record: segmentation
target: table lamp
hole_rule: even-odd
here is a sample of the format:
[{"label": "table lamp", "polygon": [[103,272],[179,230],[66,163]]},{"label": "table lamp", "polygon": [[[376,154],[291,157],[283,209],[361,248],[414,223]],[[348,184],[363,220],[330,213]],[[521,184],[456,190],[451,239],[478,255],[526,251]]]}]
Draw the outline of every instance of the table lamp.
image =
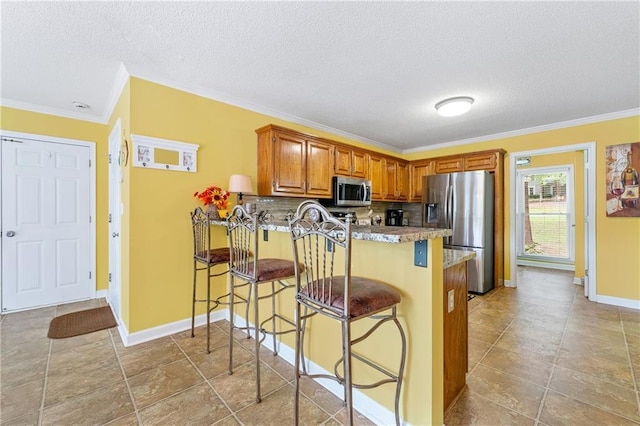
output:
[{"label": "table lamp", "polygon": [[243,202],[242,198],[243,193],[248,194],[252,193],[252,184],[250,176],[242,175],[231,175],[228,187],[228,191],[232,193],[237,193],[237,204],[242,206]]}]

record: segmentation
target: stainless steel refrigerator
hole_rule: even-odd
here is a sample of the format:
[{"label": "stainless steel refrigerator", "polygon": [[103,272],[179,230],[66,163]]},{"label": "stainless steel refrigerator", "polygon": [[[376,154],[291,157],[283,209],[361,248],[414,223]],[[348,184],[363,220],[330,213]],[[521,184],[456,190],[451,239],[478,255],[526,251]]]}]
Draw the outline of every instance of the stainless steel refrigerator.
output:
[{"label": "stainless steel refrigerator", "polygon": [[493,220],[494,192],[493,175],[485,171],[474,171],[427,176],[423,177],[422,210],[424,227],[450,228],[453,232],[453,236],[444,238],[444,248],[458,249],[474,251],[476,255],[475,260],[467,261],[467,272],[468,288],[470,292],[485,293],[494,287],[493,272],[494,274]]}]

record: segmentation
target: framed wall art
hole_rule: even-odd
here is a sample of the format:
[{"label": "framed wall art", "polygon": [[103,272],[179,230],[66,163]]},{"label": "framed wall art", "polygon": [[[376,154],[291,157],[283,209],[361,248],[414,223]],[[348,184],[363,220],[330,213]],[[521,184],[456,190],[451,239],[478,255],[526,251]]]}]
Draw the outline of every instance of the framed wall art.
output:
[{"label": "framed wall art", "polygon": [[639,179],[640,159],[640,142],[606,146],[606,213],[608,217],[640,217],[640,183]]}]

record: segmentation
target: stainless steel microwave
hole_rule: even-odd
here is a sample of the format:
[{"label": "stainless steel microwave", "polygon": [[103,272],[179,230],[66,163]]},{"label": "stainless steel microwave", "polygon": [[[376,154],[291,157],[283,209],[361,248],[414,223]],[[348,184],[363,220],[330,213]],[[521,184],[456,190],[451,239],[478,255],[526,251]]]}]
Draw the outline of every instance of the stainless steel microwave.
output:
[{"label": "stainless steel microwave", "polygon": [[363,179],[353,178],[348,177],[334,176],[333,179],[333,204],[336,206],[371,206],[371,181]]}]

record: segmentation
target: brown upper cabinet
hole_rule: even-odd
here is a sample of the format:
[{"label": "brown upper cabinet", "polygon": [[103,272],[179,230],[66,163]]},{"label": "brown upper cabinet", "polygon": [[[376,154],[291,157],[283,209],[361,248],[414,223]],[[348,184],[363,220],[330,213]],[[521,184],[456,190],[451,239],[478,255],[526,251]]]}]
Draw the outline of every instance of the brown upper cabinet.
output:
[{"label": "brown upper cabinet", "polygon": [[433,160],[418,160],[410,163],[409,170],[409,201],[420,202],[422,198],[422,185],[423,177],[428,175],[433,174]]},{"label": "brown upper cabinet", "polygon": [[409,177],[408,168],[408,162],[395,160],[390,158],[385,158],[386,176],[382,179],[386,178],[386,192],[384,195],[384,200],[391,201],[408,201],[409,187],[408,181]]},{"label": "brown upper cabinet", "polygon": [[387,157],[373,153],[369,153],[369,179],[372,185],[372,200],[377,201],[407,201],[409,190],[408,179],[408,162]]},{"label": "brown upper cabinet", "polygon": [[283,195],[295,197],[311,196],[321,198],[331,198],[331,181],[333,173],[333,145],[307,135],[276,126],[269,125],[256,130],[258,137],[258,195]]},{"label": "brown upper cabinet", "polygon": [[436,159],[435,162],[435,173],[438,174],[446,173],[459,172],[463,171],[463,159],[460,155],[459,157]]},{"label": "brown upper cabinet", "polygon": [[334,168],[334,174],[339,175],[350,176],[354,177],[367,178],[368,174],[368,160],[366,152],[344,146],[336,146],[334,153],[335,157]]},{"label": "brown upper cabinet", "polygon": [[386,179],[383,177],[386,173],[386,166],[385,159],[381,156],[374,154],[369,154],[369,174],[368,178],[371,182],[371,186],[372,200],[376,201],[380,201],[384,199],[384,195],[383,194],[387,192],[386,185]]}]

